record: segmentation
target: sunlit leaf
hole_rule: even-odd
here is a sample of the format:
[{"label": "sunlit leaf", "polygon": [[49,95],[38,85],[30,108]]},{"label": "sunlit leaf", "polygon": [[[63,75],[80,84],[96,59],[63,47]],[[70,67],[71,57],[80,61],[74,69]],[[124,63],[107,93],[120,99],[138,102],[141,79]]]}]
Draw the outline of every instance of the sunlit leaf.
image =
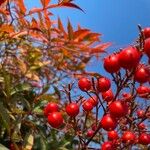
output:
[{"label": "sunlit leaf", "polygon": [[43,7],[49,6],[48,5],[50,2],[50,0],[40,0]]},{"label": "sunlit leaf", "polygon": [[28,134],[27,132],[25,139],[24,150],[31,150],[33,146],[34,142],[34,136],[30,131]]},{"label": "sunlit leaf", "polygon": [[10,150],[1,144],[0,145],[0,150]]},{"label": "sunlit leaf", "polygon": [[10,33],[14,32],[14,27],[12,25],[4,24],[0,26],[0,32],[5,32]]}]

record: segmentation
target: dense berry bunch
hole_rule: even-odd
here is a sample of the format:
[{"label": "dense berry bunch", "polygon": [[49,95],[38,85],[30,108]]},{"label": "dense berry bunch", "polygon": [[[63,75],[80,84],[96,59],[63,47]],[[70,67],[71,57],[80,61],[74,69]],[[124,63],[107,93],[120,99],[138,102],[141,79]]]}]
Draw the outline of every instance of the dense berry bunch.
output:
[{"label": "dense berry bunch", "polygon": [[[70,134],[74,134],[74,135],[78,140],[82,149],[86,149],[89,145],[90,142],[95,142],[100,144],[101,150],[111,150],[130,149],[134,147],[138,147],[140,145],[146,146],[148,147],[150,143],[150,126],[149,122],[150,116],[150,71],[150,67],[148,63],[142,61],[146,59],[150,59],[150,28],[146,28],[141,31],[141,35],[143,35],[144,44],[140,39],[136,45],[132,46],[128,46],[108,56],[103,59],[103,66],[108,74],[109,78],[105,76],[100,75],[92,76],[92,77],[88,74],[79,78],[78,83],[78,87],[83,93],[83,95],[76,98],[76,101],[72,100],[71,95],[71,89],[67,88],[64,90],[68,100],[67,103],[61,104],[61,110],[57,103],[49,103],[44,109],[44,113],[47,118],[49,124],[54,128],[61,128]],[[144,105],[145,109],[142,109]]]}]

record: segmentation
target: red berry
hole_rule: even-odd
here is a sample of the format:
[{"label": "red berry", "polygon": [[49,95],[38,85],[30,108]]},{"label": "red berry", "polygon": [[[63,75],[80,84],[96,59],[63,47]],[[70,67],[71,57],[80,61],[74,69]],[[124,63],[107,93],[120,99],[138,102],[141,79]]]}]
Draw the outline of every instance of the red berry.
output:
[{"label": "red berry", "polygon": [[133,132],[127,131],[123,133],[122,138],[122,142],[124,143],[133,144],[135,142],[136,138],[136,137]]},{"label": "red berry", "polygon": [[98,98],[95,96],[91,97],[87,100],[92,103],[93,107],[97,106],[98,104]]},{"label": "red berry", "polygon": [[119,71],[120,67],[119,63],[118,54],[114,54],[112,55],[111,55],[105,58],[104,61],[104,67],[106,71],[110,73],[114,73],[118,71]]},{"label": "red berry", "polygon": [[130,102],[132,99],[132,95],[129,93],[125,93],[125,91],[122,95],[124,100],[128,102]]},{"label": "red berry", "polygon": [[139,110],[137,111],[137,115],[139,118],[143,118],[145,115],[145,111],[143,110]]},{"label": "red berry", "polygon": [[47,104],[44,109],[44,115],[46,116],[50,115],[48,114],[50,113],[59,111],[59,108],[57,104],[53,102],[51,102]]},{"label": "red berry", "polygon": [[144,83],[148,81],[149,81],[150,77],[150,71],[143,65],[139,65],[136,70],[134,75],[135,81],[139,82],[140,83]]},{"label": "red berry", "polygon": [[149,58],[150,58],[150,38],[149,38],[145,40],[144,49],[145,54],[146,53]]},{"label": "red berry", "polygon": [[114,99],[114,95],[111,89],[107,90],[109,91],[103,92],[102,91],[102,96],[103,100],[106,100],[104,101],[109,102],[113,100]]},{"label": "red berry", "polygon": [[119,55],[119,60],[120,66],[124,68],[125,69],[131,69],[135,67],[136,67],[136,66],[138,63],[140,59],[140,55],[139,51],[134,47],[130,46],[126,48],[121,51]]},{"label": "red berry", "polygon": [[78,84],[79,88],[83,91],[87,91],[91,89],[91,82],[88,78],[82,77],[78,82]]},{"label": "red berry", "polygon": [[54,128],[59,128],[63,123],[63,118],[61,113],[59,112],[53,112],[49,114],[48,117],[48,123]]},{"label": "red berry", "polygon": [[92,137],[94,133],[94,131],[92,130],[88,130],[87,133],[87,137]]},{"label": "red berry", "polygon": [[108,139],[110,140],[114,140],[118,138],[118,133],[114,130],[110,131],[108,133]]},{"label": "red berry", "polygon": [[141,130],[146,129],[146,125],[143,123],[139,123],[141,124],[138,124],[139,129]]},{"label": "red berry", "polygon": [[91,127],[93,131],[96,131],[97,127],[98,126],[94,123],[94,125],[93,123]]},{"label": "red berry", "polygon": [[116,128],[117,124],[117,123],[116,119],[108,114],[104,116],[103,116],[101,121],[101,125],[104,130],[109,131],[114,130]]},{"label": "red berry", "polygon": [[139,136],[139,140],[138,138],[140,144],[145,145],[146,145],[150,144],[150,136],[148,134],[144,133],[143,133]]},{"label": "red berry", "polygon": [[79,113],[79,108],[78,104],[74,103],[71,103],[67,105],[66,108],[66,112],[70,117],[74,117],[78,115]]},{"label": "red berry", "polygon": [[149,38],[150,36],[150,27],[147,27],[142,30],[142,31],[144,35],[145,38]]},{"label": "red berry", "polygon": [[114,116],[114,117],[118,117],[119,118],[125,116],[128,112],[128,108],[127,104],[118,100],[113,102],[109,105],[109,108],[110,114]]},{"label": "red berry", "polygon": [[86,111],[91,111],[93,108],[93,104],[89,101],[88,100],[84,102],[82,106],[85,112]]},{"label": "red berry", "polygon": [[109,141],[105,142],[104,142],[101,147],[101,150],[115,150],[114,147],[113,143]]},{"label": "red berry", "polygon": [[104,92],[108,91],[111,85],[111,83],[109,79],[105,77],[101,77],[103,78],[99,78],[97,83],[97,87],[99,92]]},{"label": "red berry", "polygon": [[147,98],[148,95],[149,97],[150,92],[150,88],[146,86],[142,86],[142,85],[138,87],[137,90],[137,94],[140,96],[138,97]]}]

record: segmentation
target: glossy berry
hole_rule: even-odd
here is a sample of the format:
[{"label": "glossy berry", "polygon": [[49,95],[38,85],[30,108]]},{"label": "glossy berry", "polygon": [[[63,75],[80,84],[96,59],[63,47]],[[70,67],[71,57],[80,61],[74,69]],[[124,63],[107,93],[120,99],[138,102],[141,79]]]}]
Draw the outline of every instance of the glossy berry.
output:
[{"label": "glossy berry", "polygon": [[124,143],[133,144],[135,142],[136,138],[135,134],[133,132],[127,131],[123,133],[122,138],[122,142]]},{"label": "glossy berry", "polygon": [[118,71],[119,71],[120,67],[118,56],[118,54],[113,54],[109,56],[104,59],[104,67],[106,71],[110,73],[114,73]]},{"label": "glossy berry", "polygon": [[91,89],[91,82],[88,78],[82,77],[78,82],[78,84],[79,88],[83,91],[87,91]]},{"label": "glossy berry", "polygon": [[102,97],[104,101],[109,102],[113,100],[114,99],[114,95],[111,89],[107,90],[109,91],[103,92],[102,93]]},{"label": "glossy berry", "polygon": [[101,147],[101,150],[115,150],[112,142],[108,141],[106,142],[104,142]]},{"label": "glossy berry", "polygon": [[74,117],[78,115],[79,113],[79,107],[77,103],[71,103],[67,105],[66,108],[66,112],[70,117]]},{"label": "glossy berry", "polygon": [[101,125],[104,130],[109,131],[114,130],[116,128],[117,124],[117,123],[116,119],[108,114],[104,116],[103,116],[101,121]]},{"label": "glossy berry", "polygon": [[111,130],[113,131],[110,131],[107,133],[108,137],[109,140],[113,140],[118,139],[118,134],[115,130]]},{"label": "glossy berry", "polygon": [[145,54],[146,53],[149,58],[150,58],[150,38],[149,38],[145,40],[144,49]]},{"label": "glossy berry", "polygon": [[139,66],[136,70],[134,76],[135,81],[139,82],[140,83],[144,83],[148,81],[149,81],[150,77],[150,71],[143,65],[139,65]]},{"label": "glossy berry", "polygon": [[101,77],[103,78],[99,78],[97,82],[97,87],[99,92],[104,92],[108,91],[111,86],[111,83],[109,79],[105,77]]},{"label": "glossy berry", "polygon": [[88,130],[87,133],[87,137],[92,137],[94,133],[94,131],[92,130]]},{"label": "glossy berry", "polygon": [[149,97],[150,92],[150,88],[146,86],[142,85],[138,87],[137,90],[137,94],[140,96],[138,97],[147,98],[148,95]]},{"label": "glossy berry", "polygon": [[138,139],[139,143],[143,145],[147,145],[150,144],[150,135],[146,134],[147,133],[144,133],[140,134],[140,135]]},{"label": "glossy berry", "polygon": [[113,115],[113,116],[118,118],[121,117],[125,116],[128,112],[128,108],[127,104],[121,101],[118,100],[113,102],[109,105],[109,110],[111,115]]},{"label": "glossy berry", "polygon": [[144,35],[144,37],[147,38],[145,39],[150,38],[150,27],[147,27],[142,30],[142,31]]},{"label": "glossy berry", "polygon": [[132,100],[132,95],[129,93],[125,93],[125,91],[122,95],[124,100],[128,102]]},{"label": "glossy berry", "polygon": [[87,100],[92,103],[93,107],[97,106],[99,101],[98,102],[98,98],[95,96],[91,97]]},{"label": "glossy berry", "polygon": [[138,63],[140,59],[140,55],[139,51],[134,47],[130,46],[126,48],[121,51],[119,55],[119,60],[120,66],[124,68],[125,69],[131,69],[137,66]]},{"label": "glossy berry", "polygon": [[146,129],[146,125],[144,123],[140,123],[139,125],[138,123],[138,128],[141,130]]},{"label": "glossy berry", "polygon": [[145,111],[143,110],[137,110],[137,114],[138,118],[143,118],[145,115]]},{"label": "glossy berry", "polygon": [[93,108],[93,104],[89,101],[88,100],[84,102],[82,106],[85,112],[86,111],[91,111]]},{"label": "glossy berry", "polygon": [[49,113],[55,112],[59,111],[59,107],[57,103],[51,102],[47,104],[44,109],[44,115],[47,116],[49,115]]},{"label": "glossy berry", "polygon": [[48,123],[54,128],[59,128],[63,123],[63,118],[61,113],[59,112],[54,112],[49,114],[47,120],[48,118]]}]

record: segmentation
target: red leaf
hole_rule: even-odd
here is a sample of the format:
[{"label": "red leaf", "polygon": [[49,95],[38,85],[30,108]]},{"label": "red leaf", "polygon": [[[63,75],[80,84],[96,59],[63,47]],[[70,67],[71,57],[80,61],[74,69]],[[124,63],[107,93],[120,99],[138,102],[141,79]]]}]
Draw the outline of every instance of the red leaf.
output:
[{"label": "red leaf", "polygon": [[50,2],[50,0],[40,0],[42,5],[44,8],[47,7]]},{"label": "red leaf", "polygon": [[7,0],[0,0],[0,5],[1,5]]},{"label": "red leaf", "polygon": [[84,12],[80,7],[73,3],[67,2],[63,2],[65,3],[60,3],[59,6],[62,7],[69,7],[78,9],[82,11],[83,12]]},{"label": "red leaf", "polygon": [[42,8],[33,8],[29,11],[29,15],[34,14],[32,13],[37,13],[43,10]]},{"label": "red leaf", "polygon": [[26,12],[26,8],[24,4],[24,0],[15,0],[17,6],[19,6],[19,8],[21,12],[21,13],[25,14]]},{"label": "red leaf", "polygon": [[109,42],[107,43],[100,44],[91,49],[91,53],[100,53],[105,52],[105,48],[106,49],[112,44]]},{"label": "red leaf", "polygon": [[78,42],[79,41],[83,40],[85,36],[87,36],[90,32],[90,30],[86,29],[81,29],[74,32],[74,41]]}]

